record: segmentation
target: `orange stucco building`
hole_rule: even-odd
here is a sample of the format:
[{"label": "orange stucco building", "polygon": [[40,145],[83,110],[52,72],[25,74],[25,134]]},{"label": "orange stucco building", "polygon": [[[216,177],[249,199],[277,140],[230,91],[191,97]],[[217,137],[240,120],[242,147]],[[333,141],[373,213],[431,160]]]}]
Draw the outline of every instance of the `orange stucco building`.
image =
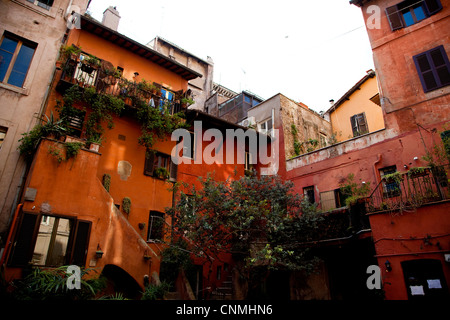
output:
[{"label": "orange stucco building", "polygon": [[[90,99],[75,99],[68,119],[71,132],[60,137],[46,137],[41,140],[30,167],[20,203],[16,211],[3,261],[7,262],[6,279],[21,278],[23,269],[30,266],[49,267],[72,264],[94,269],[112,279],[127,279],[128,297],[134,297],[150,281],[158,281],[162,252],[171,238],[171,220],[165,212],[176,200],[173,191],[174,182],[184,182],[190,185],[199,184],[198,178],[211,173],[218,180],[234,179],[242,176],[250,164],[236,161],[245,157],[246,148],[227,138],[225,131],[244,128],[196,110],[188,110],[182,104],[182,98],[189,98],[188,81],[197,78],[200,74],[148,47],[142,45],[91,18],[81,16],[81,29],[73,29],[67,35],[66,45],[80,49],[77,56],[70,56],[57,67],[45,112],[47,118],[61,116],[70,90],[78,88],[76,92],[86,94],[90,89],[93,97],[116,97],[124,104],[119,114],[110,113],[111,118],[102,120],[103,131],[94,126],[97,133],[101,132],[101,143],[92,143],[92,116],[100,109]],[[136,100],[168,117],[183,111],[185,125],[195,138],[191,149],[176,149],[177,143],[168,132],[156,137],[151,146],[140,143],[144,130],[139,118],[140,110]],[[203,133],[209,129],[218,129],[223,135],[223,161],[209,161],[205,152],[210,142],[203,142]],[[208,270],[221,268],[224,264],[210,266],[197,259],[202,285],[215,289],[225,278],[212,274]],[[82,147],[74,157],[68,158],[67,145],[80,142]],[[173,150],[178,150],[178,156],[192,159],[192,164],[181,163],[177,165],[172,160]],[[98,66],[88,69],[84,63],[93,57],[98,58]],[[108,73],[108,69],[120,72],[114,79]],[[142,83],[153,84],[153,88],[141,89]],[[226,157],[233,150],[233,161],[227,161]],[[106,114],[108,105],[104,105],[101,110]]]}]

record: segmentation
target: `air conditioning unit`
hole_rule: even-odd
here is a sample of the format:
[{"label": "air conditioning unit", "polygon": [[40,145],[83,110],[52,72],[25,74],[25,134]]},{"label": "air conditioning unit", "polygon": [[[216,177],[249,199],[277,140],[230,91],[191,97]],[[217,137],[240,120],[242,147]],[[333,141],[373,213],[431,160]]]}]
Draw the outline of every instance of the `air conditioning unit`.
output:
[{"label": "air conditioning unit", "polygon": [[256,124],[255,119],[255,117],[248,117],[248,118],[243,120],[240,124],[240,125],[245,127],[249,127],[255,124]]}]

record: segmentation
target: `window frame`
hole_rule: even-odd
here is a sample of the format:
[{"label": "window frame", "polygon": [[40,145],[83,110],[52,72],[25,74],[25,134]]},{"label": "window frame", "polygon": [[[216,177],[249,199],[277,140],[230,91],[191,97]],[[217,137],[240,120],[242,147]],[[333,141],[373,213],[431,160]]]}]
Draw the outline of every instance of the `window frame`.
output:
[{"label": "window frame", "polygon": [[[165,234],[164,230],[165,220],[165,213],[163,212],[158,211],[154,210],[150,210],[149,215],[149,220],[147,234],[147,242],[155,242],[155,240],[159,240],[163,242]],[[154,218],[162,219],[161,220],[161,230],[158,230],[158,236],[160,236],[160,238],[153,238],[152,236],[152,232],[154,225]]]},{"label": "window frame", "polygon": [[[44,216],[54,217],[60,219],[68,219],[72,224],[69,234],[67,247],[65,251],[66,255],[62,265],[74,264],[85,267],[90,239],[90,235],[92,228],[92,222],[87,220],[79,219],[77,217],[52,214],[40,213],[22,212],[19,222],[14,232],[13,243],[13,247],[8,256],[8,266],[17,267],[25,267],[29,265],[44,267],[55,267],[46,264],[44,265],[31,264],[36,246],[40,227]],[[82,236],[80,229],[87,227],[83,238],[78,238]]]},{"label": "window frame", "polygon": [[[312,186],[308,186],[303,188],[303,193],[306,199],[312,204],[316,203],[315,194],[315,188],[313,184]],[[310,194],[312,195],[312,199],[310,198]]]},{"label": "window frame", "polygon": [[[33,61],[34,56],[35,56],[38,44],[34,42],[16,35],[7,31],[5,31],[2,36],[0,40],[0,46],[2,45],[5,38],[17,43],[14,52],[9,52],[5,50],[0,48],[0,50],[8,53],[12,55],[5,73],[3,79],[0,79],[0,83],[12,86],[16,88],[24,88],[25,83]],[[23,80],[20,86],[9,82],[13,71],[18,61],[17,59],[20,53],[23,46],[25,46],[33,50],[33,53],[28,63],[26,72],[24,74]]]},{"label": "window frame", "polygon": [[[421,0],[421,2],[416,4],[422,6],[425,15],[425,19],[417,20],[415,17],[415,13],[412,14],[414,22],[412,25],[407,26],[402,12],[409,8],[400,9],[403,5],[410,0],[406,0],[398,3],[392,6],[385,8],[385,12],[392,32],[394,31],[411,26],[425,20],[431,16],[442,10],[442,5],[440,0]],[[413,11],[413,7],[411,7],[409,11]]]},{"label": "window frame", "polygon": [[[424,92],[427,93],[450,85],[450,82],[446,83],[442,83],[438,71],[441,68],[446,67],[448,73],[450,73],[450,63],[447,54],[443,45],[441,45],[426,51],[413,56],[413,60],[416,67],[416,70],[423,88]],[[439,51],[444,64],[436,66],[431,53],[437,51]],[[430,72],[433,77],[433,79],[436,84],[437,85],[433,87],[429,87],[425,78],[424,74],[430,74]],[[431,69],[426,70],[422,70],[420,61],[418,60],[425,56],[426,60]]]},{"label": "window frame", "polygon": [[54,1],[53,0],[50,6],[42,1],[38,0],[26,0],[26,1],[31,3],[39,7],[49,11],[53,6],[54,5]]},{"label": "window frame", "polygon": [[[159,179],[163,179],[155,174],[155,170],[158,168],[163,168],[160,165],[163,157],[166,163],[164,167],[169,173],[169,181],[176,181],[177,177],[178,165],[173,162],[171,156],[167,154],[158,151],[147,149],[145,157],[144,168],[144,175]],[[161,158],[161,160],[158,160],[158,164],[159,165],[155,166],[155,161],[156,163],[155,157]]]},{"label": "window frame", "polygon": [[[366,134],[370,132],[369,129],[366,116],[365,117],[365,112],[361,112],[363,113],[356,114],[351,117],[350,118],[351,125],[353,136],[353,137],[357,137]],[[365,127],[365,130],[362,130],[361,127]],[[363,123],[361,121],[362,119]]]}]

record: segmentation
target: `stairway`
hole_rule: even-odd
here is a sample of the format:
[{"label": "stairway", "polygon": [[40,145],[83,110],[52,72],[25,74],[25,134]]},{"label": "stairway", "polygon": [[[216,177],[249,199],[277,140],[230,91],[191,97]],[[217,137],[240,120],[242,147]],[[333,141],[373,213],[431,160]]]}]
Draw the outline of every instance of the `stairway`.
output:
[{"label": "stairway", "polygon": [[221,286],[212,291],[211,295],[211,299],[214,300],[232,300],[233,291],[233,287],[232,276],[227,276],[227,280],[223,281]]}]

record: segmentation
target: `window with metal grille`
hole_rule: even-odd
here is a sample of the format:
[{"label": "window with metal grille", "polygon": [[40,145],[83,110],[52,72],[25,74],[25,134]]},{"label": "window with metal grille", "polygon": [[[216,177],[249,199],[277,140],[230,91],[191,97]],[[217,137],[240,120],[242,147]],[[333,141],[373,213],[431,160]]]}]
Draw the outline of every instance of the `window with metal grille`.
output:
[{"label": "window with metal grille", "polygon": [[155,240],[163,240],[164,232],[164,228],[165,222],[164,217],[164,213],[163,213],[151,210],[153,211],[150,211],[148,229],[148,241]]},{"label": "window with metal grille", "polygon": [[419,22],[440,11],[442,8],[441,2],[438,0],[407,0],[399,3],[393,6],[386,8],[386,14],[390,24],[391,30],[394,31],[406,27],[410,26]]},{"label": "window with metal grille", "polygon": [[443,46],[439,46],[423,53],[417,55],[413,57],[418,73],[424,92],[428,92],[446,86],[450,84],[450,65],[448,57]]}]

